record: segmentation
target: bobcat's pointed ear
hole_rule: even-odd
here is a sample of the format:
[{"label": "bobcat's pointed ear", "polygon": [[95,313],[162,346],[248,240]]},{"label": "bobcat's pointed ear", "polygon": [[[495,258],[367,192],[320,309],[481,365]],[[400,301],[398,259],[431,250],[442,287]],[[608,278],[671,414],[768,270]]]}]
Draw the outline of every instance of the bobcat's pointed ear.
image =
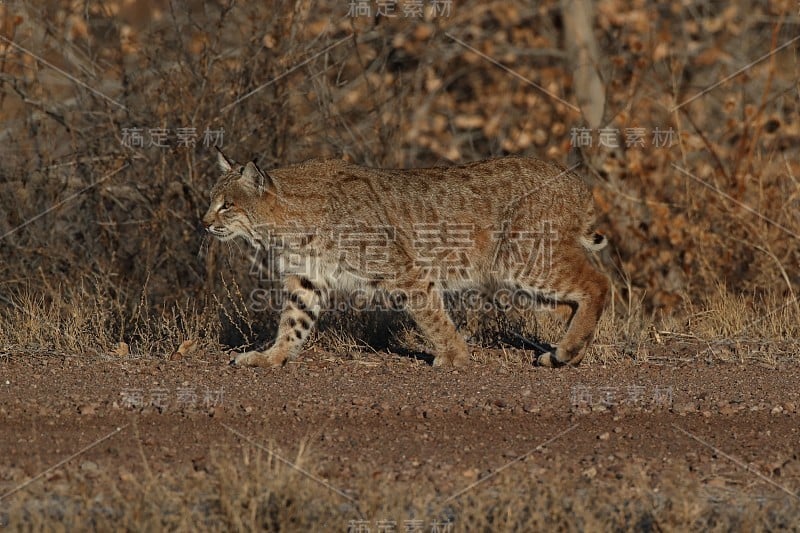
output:
[{"label": "bobcat's pointed ear", "polygon": [[217,153],[218,164],[220,168],[223,173],[228,172],[234,167],[234,163],[226,157],[222,151],[219,147],[215,146]]},{"label": "bobcat's pointed ear", "polygon": [[274,185],[271,178],[259,168],[255,163],[251,161],[246,164],[242,172],[242,180],[259,193],[263,193],[266,190]]}]

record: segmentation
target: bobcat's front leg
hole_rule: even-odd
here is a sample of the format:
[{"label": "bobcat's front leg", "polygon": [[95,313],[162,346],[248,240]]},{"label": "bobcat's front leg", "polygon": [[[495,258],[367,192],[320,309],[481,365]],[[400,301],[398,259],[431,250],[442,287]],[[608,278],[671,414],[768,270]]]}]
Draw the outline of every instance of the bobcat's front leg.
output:
[{"label": "bobcat's front leg", "polygon": [[456,329],[446,311],[440,291],[432,283],[418,282],[407,287],[411,301],[408,302],[407,309],[424,335],[430,341],[434,348],[434,356],[433,366],[442,366],[447,367],[467,365],[470,361],[469,349],[466,343]]},{"label": "bobcat's front leg", "polygon": [[321,294],[318,288],[307,278],[293,275],[286,278],[284,283],[285,301],[281,315],[276,339],[272,347],[263,351],[251,351],[239,354],[235,358],[230,364],[246,366],[261,366],[265,367],[280,366],[298,355],[309,335],[314,324],[318,318],[321,310]]}]

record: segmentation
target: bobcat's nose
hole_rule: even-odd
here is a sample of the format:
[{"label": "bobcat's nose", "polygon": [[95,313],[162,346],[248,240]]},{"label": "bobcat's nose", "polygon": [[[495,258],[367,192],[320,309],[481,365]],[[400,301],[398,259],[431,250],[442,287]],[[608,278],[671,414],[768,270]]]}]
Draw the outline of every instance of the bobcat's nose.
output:
[{"label": "bobcat's nose", "polygon": [[196,227],[197,232],[201,234],[205,234],[205,233],[209,232],[211,224],[204,221],[199,221]]}]

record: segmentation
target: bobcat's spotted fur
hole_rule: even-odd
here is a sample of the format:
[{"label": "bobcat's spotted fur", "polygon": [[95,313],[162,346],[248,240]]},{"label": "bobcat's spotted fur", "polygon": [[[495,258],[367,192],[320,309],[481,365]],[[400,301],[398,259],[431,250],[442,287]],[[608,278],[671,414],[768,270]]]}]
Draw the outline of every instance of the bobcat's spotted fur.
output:
[{"label": "bobcat's spotted fur", "polygon": [[328,290],[365,288],[401,292],[408,295],[407,308],[435,351],[434,365],[459,365],[469,361],[469,349],[445,311],[442,290],[472,285],[517,289],[546,302],[568,304],[572,311],[567,331],[556,350],[539,355],[539,365],[578,364],[593,336],[607,296],[608,280],[591,265],[587,253],[605,247],[606,239],[595,232],[592,194],[580,177],[557,166],[532,158],[504,157],[447,168],[425,168],[404,170],[365,168],[337,160],[313,160],[264,173],[253,162],[238,166],[219,153],[219,163],[223,174],[211,192],[211,204],[202,221],[208,232],[223,241],[242,236],[255,247],[275,247],[278,232],[294,232],[294,247],[277,251],[292,256],[279,261],[285,296],[277,336],[271,349],[237,354],[235,364],[267,366],[280,365],[298,354],[322,311]]}]

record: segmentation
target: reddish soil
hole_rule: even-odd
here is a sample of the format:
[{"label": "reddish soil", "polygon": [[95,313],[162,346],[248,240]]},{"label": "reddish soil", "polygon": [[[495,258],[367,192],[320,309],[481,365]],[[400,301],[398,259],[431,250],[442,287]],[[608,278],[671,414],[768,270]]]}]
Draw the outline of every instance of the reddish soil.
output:
[{"label": "reddish soil", "polygon": [[[84,357],[11,356],[0,359],[0,495],[0,508],[29,489],[7,492],[105,436],[112,435],[59,468],[100,469],[122,477],[142,471],[144,461],[152,471],[202,472],[213,453],[222,452],[241,458],[240,447],[259,443],[288,459],[295,458],[302,441],[314,458],[312,472],[344,491],[350,491],[359,478],[420,482],[445,498],[526,453],[528,467],[567,464],[573,475],[614,482],[629,463],[642,464],[657,488],[660,472],[671,471],[711,487],[732,487],[765,497],[795,498],[800,488],[799,426],[800,384],[796,363],[773,367],[724,363],[690,362],[587,364],[578,368],[545,369],[503,359],[501,352],[487,352],[485,361],[460,370],[439,370],[420,360],[381,353],[346,359],[319,352],[307,352],[301,360],[278,369],[233,368],[209,354],[170,362],[153,358],[97,360]],[[58,468],[31,483],[50,484]]]}]

